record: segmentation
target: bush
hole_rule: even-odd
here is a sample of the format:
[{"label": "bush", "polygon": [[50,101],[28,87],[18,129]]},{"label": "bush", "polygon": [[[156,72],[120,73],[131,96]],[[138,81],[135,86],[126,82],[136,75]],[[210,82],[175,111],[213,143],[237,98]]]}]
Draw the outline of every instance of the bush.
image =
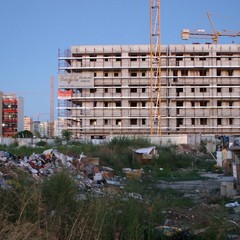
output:
[{"label": "bush", "polygon": [[15,223],[26,222],[30,221],[31,222],[35,222],[38,218],[38,213],[37,209],[38,201],[38,196],[35,184],[26,175],[19,171],[16,175],[7,181],[10,187],[9,189],[0,189],[0,208],[4,210],[4,214],[6,217],[8,222]]},{"label": "bush", "polygon": [[191,168],[194,160],[194,155],[192,154],[177,154],[174,147],[162,147],[158,149],[159,153],[159,155],[158,159],[156,159],[155,163],[155,167],[159,168],[159,167],[170,170],[176,170],[180,168]]},{"label": "bush", "polygon": [[42,197],[44,208],[46,211],[45,215],[47,215],[46,222],[46,226],[49,226],[49,230],[56,233],[57,239],[67,239],[67,237],[70,233],[71,229],[74,224],[78,211],[79,205],[76,200],[76,198],[78,191],[77,186],[74,180],[66,170],[63,171],[52,176],[48,179],[43,182],[42,187]]},{"label": "bush", "polygon": [[63,171],[52,176],[51,177],[50,179],[46,179],[42,187],[42,192],[43,200],[48,207],[50,211],[54,210],[71,212],[73,209],[76,203],[77,186],[73,179],[68,172],[64,170],[65,171]]},{"label": "bush", "polygon": [[43,146],[41,147],[47,146],[47,142],[45,141],[39,141],[39,142],[35,144],[38,146]]},{"label": "bush", "polygon": [[15,148],[19,146],[19,143],[16,141],[14,142],[8,146],[10,147],[8,148]]}]

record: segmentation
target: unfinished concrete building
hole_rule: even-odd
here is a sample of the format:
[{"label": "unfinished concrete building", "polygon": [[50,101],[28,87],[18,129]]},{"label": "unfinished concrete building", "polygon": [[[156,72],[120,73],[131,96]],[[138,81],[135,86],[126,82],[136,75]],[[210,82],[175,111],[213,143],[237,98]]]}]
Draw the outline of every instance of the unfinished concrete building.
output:
[{"label": "unfinished concrete building", "polygon": [[161,84],[155,85],[150,76],[150,45],[84,46],[72,46],[70,50],[59,53],[58,106],[58,118],[62,123],[60,128],[70,130],[75,138],[92,139],[96,138],[100,139],[116,135],[149,135],[152,127],[156,128],[153,108],[160,108],[160,116],[155,119],[161,122],[161,135],[178,134],[235,135],[240,135],[240,44],[225,45],[209,44],[188,44],[186,45],[167,45],[161,46]]}]

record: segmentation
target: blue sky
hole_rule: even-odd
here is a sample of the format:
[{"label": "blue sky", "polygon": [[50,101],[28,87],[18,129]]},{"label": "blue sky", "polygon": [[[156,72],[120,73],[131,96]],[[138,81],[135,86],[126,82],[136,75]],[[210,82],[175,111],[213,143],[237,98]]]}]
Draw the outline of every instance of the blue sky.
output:
[{"label": "blue sky", "polygon": [[[74,45],[135,44],[149,44],[150,40],[149,0],[40,0],[0,0],[0,91],[7,92],[14,92],[19,96],[23,96],[25,103],[25,115],[32,117],[36,121],[38,115],[40,121],[49,121],[50,103],[50,80],[53,75],[55,82],[55,92],[57,92],[58,54],[58,49],[64,50]],[[161,44],[185,44],[197,41],[193,39],[186,42],[181,40],[181,30],[185,28],[196,29],[205,29],[211,31],[211,26],[207,16],[207,12],[212,12],[212,19],[217,30],[220,31],[224,29],[240,31],[240,0],[161,0]],[[234,40],[239,45],[240,39],[222,38],[219,43],[230,43]],[[54,103],[57,108],[57,99],[55,94]],[[55,110],[55,118],[57,115],[57,110]]]}]

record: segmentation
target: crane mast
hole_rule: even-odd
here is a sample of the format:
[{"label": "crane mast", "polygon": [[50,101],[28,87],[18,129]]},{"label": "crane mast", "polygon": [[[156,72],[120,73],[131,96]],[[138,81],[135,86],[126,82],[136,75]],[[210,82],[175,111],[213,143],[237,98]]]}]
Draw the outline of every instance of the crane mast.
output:
[{"label": "crane mast", "polygon": [[161,87],[162,83],[161,82],[161,53],[160,30],[160,0],[150,0],[150,89],[151,93],[150,96],[151,100],[150,125],[150,135],[161,135],[162,116],[162,104],[161,97],[162,99]]},{"label": "crane mast", "polygon": [[54,136],[54,78],[53,76],[51,77],[50,88],[51,88],[50,93],[50,116],[49,131],[49,136],[52,137]]}]

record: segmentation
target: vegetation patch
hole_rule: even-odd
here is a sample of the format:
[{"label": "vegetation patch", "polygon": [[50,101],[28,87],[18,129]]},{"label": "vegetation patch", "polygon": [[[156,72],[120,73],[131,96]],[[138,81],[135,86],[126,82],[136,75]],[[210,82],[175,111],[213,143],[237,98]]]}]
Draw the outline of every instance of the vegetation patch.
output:
[{"label": "vegetation patch", "polygon": [[[123,137],[114,139],[108,143],[96,145],[89,143],[79,143],[68,140],[68,145],[57,145],[55,141],[54,146],[19,147],[15,146],[0,146],[0,150],[4,150],[17,156],[30,156],[33,152],[40,153],[49,148],[55,148],[62,153],[78,159],[82,153],[88,156],[100,158],[100,165],[112,167],[115,173],[122,179],[122,186],[99,184],[97,188],[82,188],[78,180],[78,171],[72,171],[62,168],[52,175],[35,180],[28,174],[11,165],[6,168],[3,162],[0,166],[0,170],[3,175],[10,173],[11,177],[8,181],[10,188],[6,189],[0,188],[0,234],[2,239],[63,239],[82,239],[86,240],[99,239],[103,240],[114,239],[125,240],[142,239],[146,240],[169,239],[228,239],[229,234],[240,235],[238,218],[231,221],[232,212],[223,205],[230,199],[214,198],[217,193],[206,193],[198,202],[186,192],[170,188],[161,188],[158,184],[162,181],[166,182],[205,180],[198,172],[205,170],[213,169],[214,164],[207,153],[192,151],[185,151],[188,146],[184,146],[184,152],[179,150],[176,146],[156,146],[159,154],[153,159],[152,164],[142,165],[132,161],[133,149],[149,147],[150,143],[144,139],[130,139]],[[141,168],[143,173],[140,178],[128,179],[121,168]],[[167,236],[162,229],[171,231],[180,230],[175,235]]]}]

